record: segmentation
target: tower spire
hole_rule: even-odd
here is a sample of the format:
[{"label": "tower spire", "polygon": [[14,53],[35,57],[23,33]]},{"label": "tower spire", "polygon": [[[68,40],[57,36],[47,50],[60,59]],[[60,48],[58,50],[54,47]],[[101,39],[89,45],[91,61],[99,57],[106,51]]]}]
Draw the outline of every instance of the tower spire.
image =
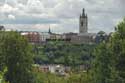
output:
[{"label": "tower spire", "polygon": [[50,28],[50,24],[49,26],[49,30],[48,33],[51,34],[52,33]]},{"label": "tower spire", "polygon": [[83,7],[83,12],[84,14],[85,10]]},{"label": "tower spire", "polygon": [[83,7],[82,16],[85,16],[85,9]]}]

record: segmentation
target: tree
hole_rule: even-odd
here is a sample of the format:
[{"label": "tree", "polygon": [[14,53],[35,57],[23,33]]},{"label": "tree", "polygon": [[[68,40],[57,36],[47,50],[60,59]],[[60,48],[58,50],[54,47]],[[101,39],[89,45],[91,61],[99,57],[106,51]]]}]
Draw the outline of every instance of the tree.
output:
[{"label": "tree", "polygon": [[116,26],[115,31],[108,42],[103,42],[95,49],[94,54],[95,56],[92,69],[93,73],[93,77],[94,83],[125,83],[125,18],[123,21],[119,23],[117,27]]},{"label": "tree", "polygon": [[6,73],[7,69],[6,67],[3,71],[0,71],[0,83],[6,83],[8,82],[5,82],[4,75]]},{"label": "tree", "polygon": [[4,62],[5,62],[5,56],[3,56],[2,48],[4,37],[5,33],[4,35],[4,31],[0,31],[0,83],[6,83],[4,77],[5,72],[6,74],[7,69]]},{"label": "tree", "polygon": [[108,39],[106,33],[103,31],[99,31],[97,34],[96,39],[95,37],[95,42],[98,44],[102,42],[107,40]]},{"label": "tree", "polygon": [[2,48],[4,37],[4,32],[2,31],[0,31],[0,71],[4,70],[4,66],[5,56],[3,56]]},{"label": "tree", "polygon": [[96,48],[94,52],[95,58],[93,62],[92,70],[93,78],[94,83],[110,83],[111,74],[111,70],[112,60],[111,62],[112,57],[110,52],[108,48],[108,44],[107,44],[104,42],[102,43]]},{"label": "tree", "polygon": [[7,71],[5,75],[7,81],[9,81],[11,83],[32,83],[33,81],[32,70],[33,58],[31,47],[26,39],[19,34],[20,33],[14,32],[6,32],[6,35],[3,41],[2,47],[1,51],[2,49],[2,55],[5,56],[5,64],[7,68]]},{"label": "tree", "polygon": [[110,43],[111,41],[111,45],[113,56],[114,54],[114,59],[115,73],[117,74],[117,78],[114,79],[114,82],[116,83],[117,82],[121,83],[125,83],[125,18],[123,21],[119,23],[117,27],[115,28],[115,32],[112,37]]}]

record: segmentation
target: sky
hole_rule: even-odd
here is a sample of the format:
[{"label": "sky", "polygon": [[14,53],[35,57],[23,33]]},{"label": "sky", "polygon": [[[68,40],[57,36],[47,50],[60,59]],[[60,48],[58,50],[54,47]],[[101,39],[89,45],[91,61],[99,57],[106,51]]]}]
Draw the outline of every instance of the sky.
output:
[{"label": "sky", "polygon": [[59,33],[74,32],[78,32],[79,30],[79,17],[82,12],[82,9],[85,8],[85,11],[88,16],[88,24],[89,32],[97,33],[99,31],[111,32],[113,31],[115,26],[125,17],[125,0],[0,0],[0,25],[4,25],[6,29],[16,30],[25,31],[37,31],[44,32],[48,31],[49,27],[50,27],[53,32]]}]

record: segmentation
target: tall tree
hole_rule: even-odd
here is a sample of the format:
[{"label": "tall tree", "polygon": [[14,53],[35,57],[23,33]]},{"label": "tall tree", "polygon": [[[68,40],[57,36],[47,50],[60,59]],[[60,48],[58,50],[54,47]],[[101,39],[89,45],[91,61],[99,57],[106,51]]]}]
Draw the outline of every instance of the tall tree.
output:
[{"label": "tall tree", "polygon": [[112,37],[111,40],[113,55],[114,55],[115,65],[114,64],[115,68],[115,72],[117,75],[117,80],[115,77],[115,82],[124,83],[125,83],[125,18],[123,21],[119,23],[117,27],[115,28],[115,32]]},{"label": "tall tree", "polygon": [[116,26],[115,31],[108,42],[105,43],[105,42],[102,43],[96,48],[94,53],[95,57],[93,64],[93,68],[92,68],[94,80],[94,83],[125,83],[125,18],[123,21],[119,23],[117,27]]},{"label": "tall tree", "polygon": [[4,32],[2,31],[0,31],[0,70],[1,72],[4,68],[5,55],[4,57],[3,55],[2,52],[3,54],[2,50],[2,46],[4,38]]},{"label": "tall tree", "polygon": [[103,42],[104,43],[102,43],[96,48],[94,52],[95,58],[93,62],[92,72],[93,76],[93,83],[110,83],[111,73],[111,62],[112,64],[111,59],[112,57],[108,48],[108,44],[107,44]]},{"label": "tall tree", "polygon": [[33,81],[33,77],[31,72],[32,68],[33,60],[33,55],[31,53],[32,49],[31,51],[31,47],[25,38],[20,35],[19,33],[15,32],[6,32],[6,35],[3,41],[2,48],[3,55],[7,58],[5,58],[5,63],[8,71],[7,72],[5,76],[6,76],[6,80],[10,82],[11,83],[32,83]]}]

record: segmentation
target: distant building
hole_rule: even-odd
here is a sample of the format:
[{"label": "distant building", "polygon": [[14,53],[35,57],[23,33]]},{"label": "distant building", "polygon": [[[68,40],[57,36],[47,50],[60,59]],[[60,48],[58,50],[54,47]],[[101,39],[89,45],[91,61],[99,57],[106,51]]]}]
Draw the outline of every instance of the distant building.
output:
[{"label": "distant building", "polygon": [[48,33],[51,34],[52,34],[50,27]]},{"label": "distant building", "polygon": [[73,37],[79,35],[77,33],[69,32],[71,33],[66,33],[62,34],[66,37],[64,38],[67,39],[71,40]]},{"label": "distant building", "polygon": [[88,31],[88,18],[86,13],[85,15],[85,11],[83,7],[83,11],[81,15],[80,14],[79,23],[79,33],[87,33]]},{"label": "distant building", "polygon": [[38,32],[21,32],[21,35],[27,38],[30,43],[35,44],[39,44],[40,42],[40,36]]},{"label": "distant building", "polygon": [[44,72],[48,72],[59,75],[64,76],[66,74],[65,70],[65,66],[61,65],[53,65],[49,64],[51,65],[41,65],[39,68],[40,71]]},{"label": "distant building", "polygon": [[83,43],[92,44],[96,42],[94,41],[95,39],[96,34],[92,33],[85,33],[81,35],[80,34],[76,36],[72,37],[71,42],[74,43],[79,44]]},{"label": "distant building", "polygon": [[79,23],[79,34],[72,37],[71,40],[72,43],[78,43],[76,44],[86,43],[90,44],[95,43],[95,40],[94,42],[96,34],[94,33],[88,33],[88,18],[86,13],[85,15],[85,11],[84,7],[81,15],[80,14]]},{"label": "distant building", "polygon": [[[59,64],[51,64],[47,65],[43,64],[45,65],[40,65],[38,66],[38,70],[42,72],[48,72],[58,75],[65,76],[66,74],[71,72],[72,68],[71,66],[66,66]],[[89,65],[84,64],[82,65],[77,65],[77,69],[80,71],[86,71],[89,67]]]},{"label": "distant building", "polygon": [[41,32],[39,33],[40,37],[40,42],[41,44],[46,42],[48,38],[49,40],[50,38],[50,34],[47,32]]},{"label": "distant building", "polygon": [[50,39],[53,40],[55,39],[56,41],[57,34],[53,33],[50,34]]}]

